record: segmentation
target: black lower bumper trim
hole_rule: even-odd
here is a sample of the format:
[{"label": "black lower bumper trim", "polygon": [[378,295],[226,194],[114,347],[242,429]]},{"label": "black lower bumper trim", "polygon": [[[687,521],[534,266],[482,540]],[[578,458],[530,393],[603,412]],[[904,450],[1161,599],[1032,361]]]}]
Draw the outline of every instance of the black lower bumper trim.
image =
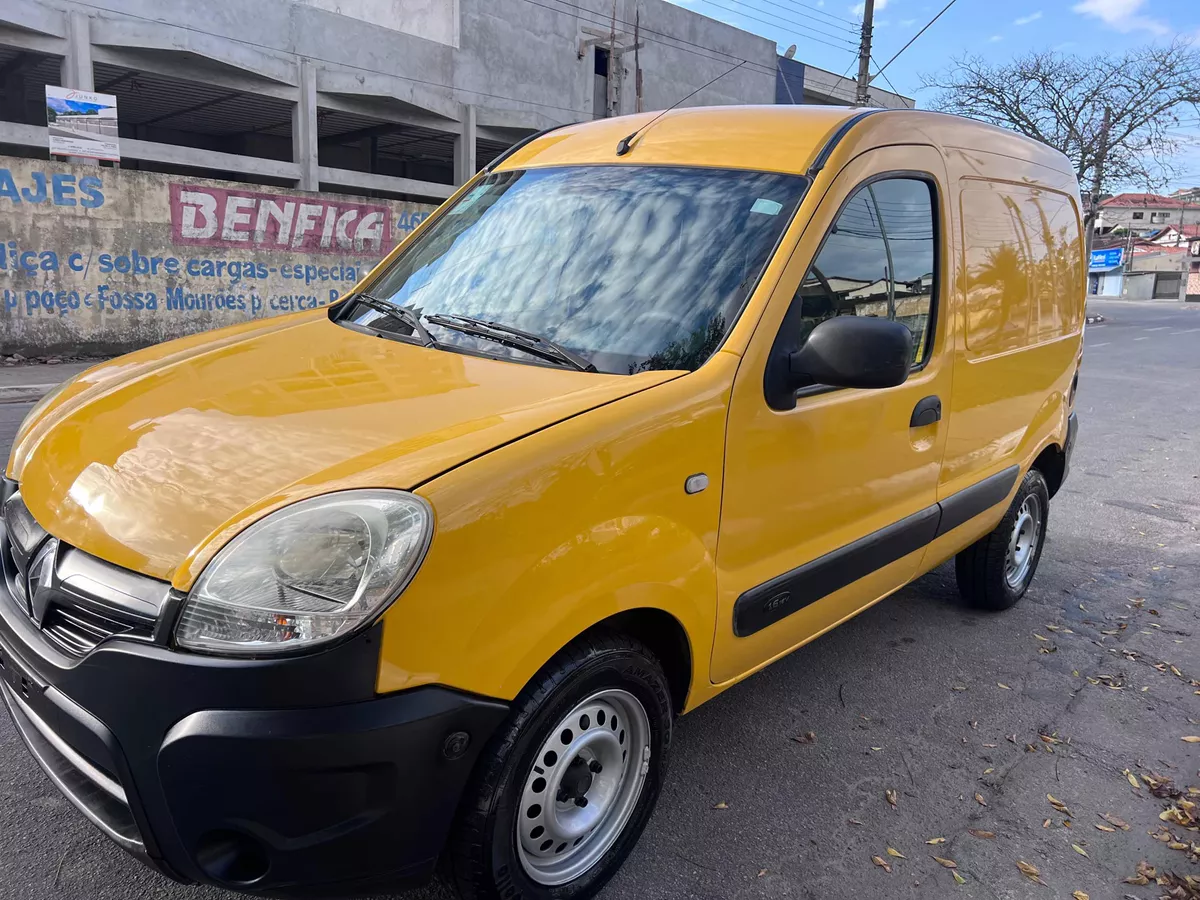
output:
[{"label": "black lower bumper trim", "polygon": [[16,727],[39,764],[73,804],[120,846],[177,880],[213,884],[252,893],[325,894],[382,889],[429,874],[443,846],[464,787],[478,755],[508,711],[505,703],[438,686],[426,686],[386,696],[375,695],[380,626],[324,652],[284,659],[254,660],[215,659],[121,639],[110,639],[80,659],[67,659],[33,624],[0,583],[0,694]]}]

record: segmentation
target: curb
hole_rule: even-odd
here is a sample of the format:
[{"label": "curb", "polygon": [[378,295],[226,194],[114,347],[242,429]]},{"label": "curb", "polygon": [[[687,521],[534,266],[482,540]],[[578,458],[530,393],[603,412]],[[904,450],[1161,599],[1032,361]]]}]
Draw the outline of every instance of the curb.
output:
[{"label": "curb", "polygon": [[58,386],[55,382],[50,384],[31,384],[11,386],[0,386],[0,404],[13,403],[27,403],[37,401],[47,393]]}]

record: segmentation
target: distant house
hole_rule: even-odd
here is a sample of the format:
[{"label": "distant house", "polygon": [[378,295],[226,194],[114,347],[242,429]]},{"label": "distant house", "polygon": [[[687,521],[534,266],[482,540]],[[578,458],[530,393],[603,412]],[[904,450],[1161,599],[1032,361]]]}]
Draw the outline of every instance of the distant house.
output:
[{"label": "distant house", "polygon": [[1200,203],[1180,198],[1147,193],[1122,193],[1101,201],[1097,229],[1104,232],[1119,228],[1139,233],[1157,230],[1169,225],[1200,225]]},{"label": "distant house", "polygon": [[1154,233],[1147,236],[1147,240],[1159,245],[1177,247],[1187,246],[1191,241],[1200,237],[1200,224],[1195,225],[1171,225],[1161,229]]}]

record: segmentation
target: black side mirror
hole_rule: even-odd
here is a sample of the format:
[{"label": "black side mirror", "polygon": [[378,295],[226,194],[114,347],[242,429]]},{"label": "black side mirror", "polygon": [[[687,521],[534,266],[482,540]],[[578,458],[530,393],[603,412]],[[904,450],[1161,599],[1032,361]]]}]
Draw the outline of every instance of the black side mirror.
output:
[{"label": "black side mirror", "polygon": [[768,396],[769,404],[776,409],[794,409],[794,395],[797,390],[814,385],[854,388],[884,388],[904,384],[909,374],[912,357],[912,334],[902,323],[874,317],[840,316],[820,322],[811,332],[801,348],[775,361],[777,387],[786,391],[786,396]]}]

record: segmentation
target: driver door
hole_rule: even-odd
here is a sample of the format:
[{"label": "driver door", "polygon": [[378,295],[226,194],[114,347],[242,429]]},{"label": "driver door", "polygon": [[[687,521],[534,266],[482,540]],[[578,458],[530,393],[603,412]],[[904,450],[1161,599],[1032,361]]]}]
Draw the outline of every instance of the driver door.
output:
[{"label": "driver door", "polygon": [[[719,611],[712,663],[713,682],[732,680],[804,643],[907,583],[919,570],[925,546],[936,530],[936,489],[947,431],[951,380],[951,251],[945,168],[940,155],[930,147],[888,147],[867,152],[846,165],[819,204],[793,254],[739,368],[730,402],[723,498],[717,559]],[[906,383],[887,389],[840,389],[818,386],[799,391],[792,409],[764,396],[764,370],[778,339],[802,342],[817,323],[836,315],[873,315],[899,320],[912,329],[914,356]],[[940,419],[926,413],[917,425],[913,412],[939,402]]]}]

